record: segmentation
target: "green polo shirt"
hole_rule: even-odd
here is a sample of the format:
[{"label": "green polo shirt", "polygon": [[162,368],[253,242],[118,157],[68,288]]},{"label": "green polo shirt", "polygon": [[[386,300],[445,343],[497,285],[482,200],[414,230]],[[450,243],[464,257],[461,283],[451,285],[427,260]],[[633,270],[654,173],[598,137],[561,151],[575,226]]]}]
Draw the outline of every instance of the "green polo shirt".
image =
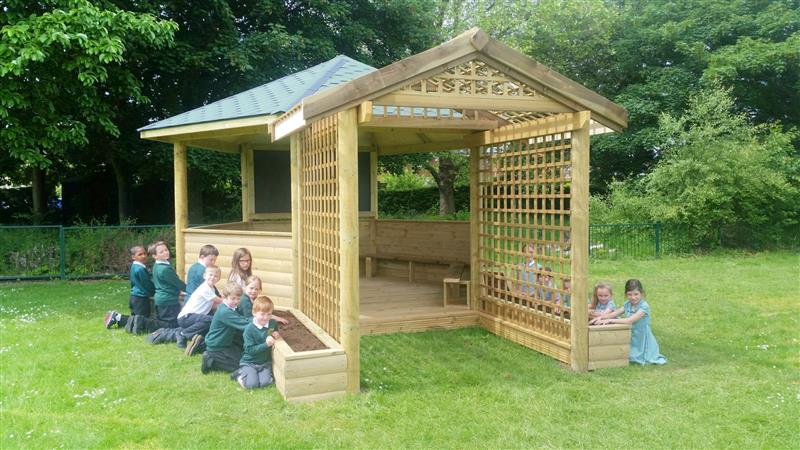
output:
[{"label": "green polo shirt", "polygon": [[218,306],[211,323],[209,331],[205,338],[206,347],[210,351],[218,351],[231,346],[234,340],[237,335],[241,336],[242,332],[251,321],[244,317],[235,310],[223,303]]},{"label": "green polo shirt", "polygon": [[154,299],[156,305],[163,306],[175,305],[179,304],[179,292],[185,291],[186,285],[178,277],[175,271],[169,263],[160,263],[157,261],[153,267],[153,283],[155,287],[155,292]]},{"label": "green polo shirt", "polygon": [[271,363],[272,348],[266,345],[266,340],[269,335],[278,329],[278,322],[272,318],[265,327],[260,328],[252,321],[248,324],[243,333],[244,343],[244,350],[239,364],[266,364]]}]

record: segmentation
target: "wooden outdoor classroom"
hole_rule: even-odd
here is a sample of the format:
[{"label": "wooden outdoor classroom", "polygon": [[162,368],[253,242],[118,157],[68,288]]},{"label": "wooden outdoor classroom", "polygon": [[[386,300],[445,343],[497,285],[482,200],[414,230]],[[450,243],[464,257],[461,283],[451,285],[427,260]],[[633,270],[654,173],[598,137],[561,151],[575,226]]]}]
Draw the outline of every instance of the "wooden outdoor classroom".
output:
[{"label": "wooden outdoor classroom", "polygon": [[[628,326],[588,327],[586,301],[566,301],[589,298],[588,270],[589,135],[624,130],[628,113],[620,106],[496,40],[476,27],[441,45],[377,70],[341,55],[326,62],[222,100],[140,128],[141,138],[174,144],[175,238],[177,266],[185,271],[195,260],[202,244],[214,244],[220,251],[218,262],[225,276],[234,249],[247,246],[253,254],[253,272],[264,280],[264,293],[280,306],[296,309],[330,336],[346,357],[346,393],[359,391],[359,339],[361,335],[476,326],[557,359],[576,371],[627,365],[629,336]],[[377,158],[384,155],[457,150],[469,155],[470,221],[415,221],[379,219]],[[187,148],[202,148],[241,155],[242,222],[188,228]]]}]

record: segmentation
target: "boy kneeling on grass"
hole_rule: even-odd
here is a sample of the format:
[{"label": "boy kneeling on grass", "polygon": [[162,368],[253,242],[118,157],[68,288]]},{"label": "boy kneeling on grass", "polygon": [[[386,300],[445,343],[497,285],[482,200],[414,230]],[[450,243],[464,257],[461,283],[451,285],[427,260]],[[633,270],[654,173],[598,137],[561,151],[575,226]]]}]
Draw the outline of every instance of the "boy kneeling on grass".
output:
[{"label": "boy kneeling on grass", "polygon": [[105,328],[109,329],[115,324],[119,327],[125,327],[127,331],[131,332],[131,328],[133,324],[133,316],[138,315],[149,317],[150,313],[150,299],[155,293],[155,287],[152,281],[152,277],[145,264],[147,257],[146,249],[138,244],[128,249],[132,260],[129,277],[131,286],[129,304],[131,312],[130,316],[124,315],[116,311],[108,311],[104,317],[104,324]]},{"label": "boy kneeling on grass", "polygon": [[242,292],[241,286],[233,282],[227,282],[222,290],[223,299],[214,315],[204,342],[206,349],[202,356],[201,371],[205,374],[211,371],[219,371],[232,372],[237,369],[242,350],[242,331],[246,328],[250,321],[236,311]]},{"label": "boy kneeling on grass", "polygon": [[240,360],[239,369],[232,375],[244,389],[261,388],[273,384],[272,361],[272,347],[280,336],[277,330],[279,325],[272,315],[274,308],[273,302],[266,296],[261,295],[256,298],[252,306],[253,319],[246,327],[243,334],[244,344],[244,351]]}]

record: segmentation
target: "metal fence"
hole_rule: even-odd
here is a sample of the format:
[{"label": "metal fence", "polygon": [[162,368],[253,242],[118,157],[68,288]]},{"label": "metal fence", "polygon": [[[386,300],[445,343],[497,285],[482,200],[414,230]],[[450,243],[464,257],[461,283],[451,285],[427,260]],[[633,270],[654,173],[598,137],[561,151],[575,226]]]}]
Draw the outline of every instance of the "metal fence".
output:
[{"label": "metal fence", "polygon": [[[81,279],[127,277],[130,260],[128,249],[135,245],[144,245],[159,240],[170,242],[174,240],[174,225],[69,226],[0,226],[0,281],[32,279]],[[595,259],[640,258],[657,258],[664,254],[672,254],[688,251],[682,247],[684,231],[675,225],[651,224],[591,224],[589,232],[590,256]]]}]

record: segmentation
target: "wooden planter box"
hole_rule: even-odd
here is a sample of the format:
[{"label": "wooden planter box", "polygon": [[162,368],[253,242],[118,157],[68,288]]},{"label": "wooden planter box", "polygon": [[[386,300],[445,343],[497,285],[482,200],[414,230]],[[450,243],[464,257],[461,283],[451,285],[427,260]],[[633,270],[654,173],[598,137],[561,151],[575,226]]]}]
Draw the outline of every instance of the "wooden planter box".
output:
[{"label": "wooden planter box", "polygon": [[624,324],[613,324],[611,325],[597,325],[589,326],[589,348],[588,369],[593,370],[602,368],[621,367],[625,367],[629,365],[630,342],[630,325]]},{"label": "wooden planter box", "polygon": [[345,352],[335,340],[299,310],[291,308],[275,308],[291,312],[298,320],[328,348],[321,350],[294,352],[284,340],[278,340],[273,349],[273,372],[277,389],[287,401],[294,402],[310,401],[339,396],[346,394],[347,378],[347,361]]}]

